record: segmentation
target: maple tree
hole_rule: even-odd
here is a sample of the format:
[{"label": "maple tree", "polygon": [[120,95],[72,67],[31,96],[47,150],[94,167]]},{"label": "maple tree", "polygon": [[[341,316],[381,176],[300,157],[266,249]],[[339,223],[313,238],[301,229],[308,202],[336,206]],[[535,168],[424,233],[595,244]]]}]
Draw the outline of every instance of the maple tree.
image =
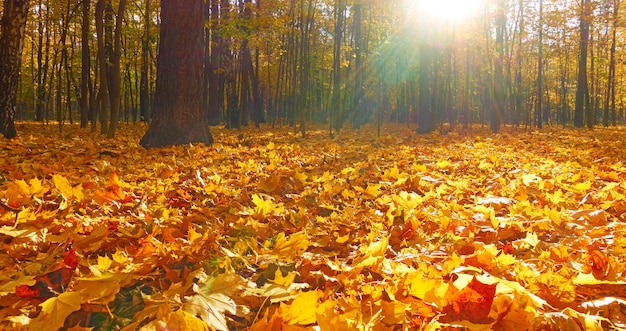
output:
[{"label": "maple tree", "polygon": [[306,141],[289,128],[249,128],[243,137],[236,131],[214,128],[215,145],[190,144],[147,151],[136,143],[145,130],[141,125],[121,125],[117,137],[109,140],[67,124],[62,135],[53,127],[20,123],[21,137],[0,141],[0,310],[0,329],[148,329],[228,330],[327,329],[522,330],[600,330],[625,328],[623,311],[626,283],[626,230],[623,219],[626,208],[624,153],[619,130],[598,128],[593,131],[549,128],[533,132],[514,131],[506,126],[497,136],[479,128],[421,135],[403,125],[385,124],[381,138],[373,138],[378,127],[369,125],[357,131],[345,129],[332,140],[321,126],[309,126]]}]

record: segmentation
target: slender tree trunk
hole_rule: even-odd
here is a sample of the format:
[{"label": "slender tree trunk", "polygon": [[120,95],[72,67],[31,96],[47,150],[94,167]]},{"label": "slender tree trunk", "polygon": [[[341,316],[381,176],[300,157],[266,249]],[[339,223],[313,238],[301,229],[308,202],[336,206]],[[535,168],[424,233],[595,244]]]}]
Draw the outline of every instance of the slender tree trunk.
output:
[{"label": "slender tree trunk", "polygon": [[524,10],[524,0],[519,0],[519,12],[520,17],[518,45],[518,49],[516,57],[515,91],[515,101],[514,124],[518,126],[521,122],[521,119],[523,107],[523,82],[522,78],[523,48],[523,39],[522,37],[525,29]]},{"label": "slender tree trunk", "polygon": [[145,0],[144,29],[142,40],[141,67],[139,100],[140,114],[141,120],[149,122],[151,118],[150,95],[150,89],[149,68],[151,32],[150,31],[152,17],[151,8],[151,0]]},{"label": "slender tree trunk", "polygon": [[497,57],[494,62],[493,91],[493,100],[491,106],[491,115],[490,124],[492,132],[496,133],[499,132],[503,110],[505,102],[504,81],[503,68],[505,55],[504,46],[504,38],[506,30],[506,12],[505,8],[506,4],[504,0],[497,0],[496,25],[496,36],[495,45]]},{"label": "slender tree trunk", "polygon": [[[584,126],[584,119],[583,114],[590,112],[590,108],[585,112],[585,105],[589,104],[587,99],[588,95],[587,68],[587,61],[589,37],[589,5],[590,0],[581,0],[581,12],[579,30],[580,38],[577,86],[574,119],[574,125],[579,128]],[[588,125],[592,125],[592,123],[588,123]]]},{"label": "slender tree trunk", "polygon": [[[359,128],[363,121],[363,107],[361,103],[363,95],[364,72],[363,71],[363,56],[362,51],[363,51],[362,28],[362,9],[363,5],[360,0],[357,0],[353,6],[354,14],[354,28],[353,35],[354,33],[355,56],[355,68],[356,72],[355,77],[355,88],[353,106],[353,128]],[[404,97],[402,103],[406,100]]]},{"label": "slender tree trunk", "polygon": [[[39,46],[37,53],[36,91],[35,99],[36,97],[35,116],[36,121],[43,122],[44,119],[46,86],[47,78],[49,54],[49,29],[45,29],[45,23],[48,17],[49,6],[46,6],[45,15],[46,13],[45,19],[41,10],[37,16],[38,21],[37,25],[38,41]],[[43,1],[39,0],[38,4],[39,8],[43,8]],[[45,41],[45,48],[44,45],[44,35],[46,36]]]},{"label": "slender tree trunk", "polygon": [[426,35],[430,33],[422,30],[424,34],[421,38],[428,38],[428,40],[421,40],[419,46],[419,79],[418,114],[419,133],[425,133],[433,131],[432,123],[433,121],[432,114],[432,88],[431,75],[433,63],[432,51],[429,39]]},{"label": "slender tree trunk", "polygon": [[25,30],[30,1],[26,0],[4,0],[4,9],[0,26],[0,87],[0,126],[0,134],[9,139],[16,137],[17,133],[15,128],[14,119],[16,110],[17,98],[17,93],[19,81],[21,64],[21,59],[24,41]]},{"label": "slender tree trunk", "polygon": [[333,85],[330,124],[331,128],[330,133],[332,137],[332,128],[334,128],[338,133],[342,127],[343,120],[342,119],[343,114],[341,92],[342,79],[341,72],[341,58],[343,33],[343,29],[346,5],[345,0],[337,0],[335,3],[335,23],[333,39],[334,41],[333,56]]},{"label": "slender tree trunk", "polygon": [[310,31],[314,18],[313,14],[314,0],[308,0],[308,5],[305,13],[304,0],[301,0],[301,20],[303,23],[301,29],[301,61],[300,90],[301,88],[299,109],[300,115],[300,132],[303,138],[306,136],[306,128],[308,111],[310,103],[309,101],[310,89]]},{"label": "slender tree trunk", "polygon": [[537,84],[537,107],[536,111],[537,121],[537,126],[540,130],[543,125],[543,120],[542,116],[543,112],[543,0],[539,0],[539,21],[538,44],[538,61]]},{"label": "slender tree trunk", "polygon": [[210,0],[210,22],[211,26],[210,30],[211,34],[211,40],[209,61],[208,74],[208,110],[207,114],[209,122],[216,125],[223,113],[223,99],[220,93],[220,87],[221,71],[220,66],[222,55],[222,39],[218,31],[220,24],[220,15],[219,0]]},{"label": "slender tree trunk", "polygon": [[88,123],[89,105],[89,84],[91,67],[89,42],[90,38],[90,19],[89,14],[90,12],[91,0],[82,0],[82,19],[81,42],[81,73],[80,96],[80,128],[86,128]]},{"label": "slender tree trunk", "polygon": [[111,64],[109,75],[110,79],[108,80],[111,106],[110,123],[107,134],[108,138],[113,138],[115,135],[119,118],[121,99],[121,66],[120,61],[122,44],[121,46],[122,28],[127,0],[120,0],[118,6],[117,14],[115,16],[115,26],[112,49],[110,60]]},{"label": "slender tree trunk", "polygon": [[108,83],[107,66],[108,66],[105,54],[105,40],[104,17],[104,13],[106,5],[106,0],[97,0],[95,11],[95,22],[98,48],[97,52],[100,82],[99,83],[99,94],[98,98],[100,102],[99,113],[99,120],[101,127],[101,133],[106,134],[108,131],[108,125],[110,112]]},{"label": "slender tree trunk", "polygon": [[611,37],[611,42],[609,58],[609,69],[607,83],[606,97],[604,107],[604,114],[603,118],[605,127],[609,125],[609,117],[610,115],[612,125],[615,126],[616,122],[615,95],[615,63],[616,41],[618,18],[620,0],[615,0],[613,3],[613,11]]}]

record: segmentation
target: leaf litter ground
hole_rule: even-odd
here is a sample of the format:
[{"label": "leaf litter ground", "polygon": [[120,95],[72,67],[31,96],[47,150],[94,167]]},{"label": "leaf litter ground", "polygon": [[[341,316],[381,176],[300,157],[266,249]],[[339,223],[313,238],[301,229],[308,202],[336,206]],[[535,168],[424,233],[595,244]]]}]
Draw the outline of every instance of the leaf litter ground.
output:
[{"label": "leaf litter ground", "polygon": [[320,330],[606,330],[626,328],[626,172],[623,133],[618,129],[575,130],[555,128],[533,133],[509,128],[496,136],[480,129],[419,136],[406,126],[385,126],[379,139],[374,128],[344,132],[330,140],[326,131],[311,131],[305,140],[287,128],[250,128],[240,131],[213,128],[214,146],[190,145],[145,151],[136,144],[146,128],[142,125],[123,125],[118,138],[111,140],[68,125],[60,135],[56,126],[21,124],[19,140],[0,140],[0,329],[51,329]]}]

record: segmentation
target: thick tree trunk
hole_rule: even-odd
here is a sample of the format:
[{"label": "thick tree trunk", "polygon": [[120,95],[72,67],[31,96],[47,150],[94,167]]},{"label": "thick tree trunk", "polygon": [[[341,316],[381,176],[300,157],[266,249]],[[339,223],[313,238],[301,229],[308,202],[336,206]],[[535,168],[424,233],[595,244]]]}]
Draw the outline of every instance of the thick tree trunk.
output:
[{"label": "thick tree trunk", "polygon": [[139,143],[146,148],[154,148],[169,145],[177,145],[191,143],[200,143],[211,144],[213,140],[208,127],[206,112],[203,108],[202,97],[204,84],[203,67],[206,54],[204,40],[204,0],[161,0],[161,26],[159,52],[157,63],[157,75],[154,117],[148,130]]},{"label": "thick tree trunk", "polygon": [[26,0],[4,0],[4,10],[1,23],[0,46],[0,87],[0,134],[7,138],[14,138],[17,134],[14,123],[17,100],[17,93],[20,73],[21,57],[23,48],[24,36],[30,1]]}]

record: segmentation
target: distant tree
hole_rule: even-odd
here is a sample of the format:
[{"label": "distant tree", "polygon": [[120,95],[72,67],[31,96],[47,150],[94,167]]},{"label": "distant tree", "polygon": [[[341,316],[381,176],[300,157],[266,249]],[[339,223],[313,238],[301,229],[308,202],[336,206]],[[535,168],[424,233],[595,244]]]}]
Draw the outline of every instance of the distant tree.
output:
[{"label": "distant tree", "polygon": [[615,126],[617,121],[615,102],[615,74],[616,62],[615,58],[617,35],[617,31],[619,19],[619,8],[621,1],[619,0],[615,0],[613,3],[612,21],[611,34],[612,34],[610,48],[609,69],[607,81],[606,96],[605,100],[603,122],[604,126],[609,126],[609,114],[610,114],[612,126]]},{"label": "distant tree", "polygon": [[2,20],[0,24],[0,129],[0,133],[7,138],[13,138],[17,135],[14,122],[17,100],[17,95],[25,30],[30,1],[26,0],[4,0]]},{"label": "distant tree", "polygon": [[505,53],[504,44],[506,29],[506,2],[502,0],[498,0],[496,4],[496,36],[495,45],[497,57],[495,60],[494,68],[493,89],[493,99],[491,107],[491,113],[490,126],[493,133],[498,133],[499,131],[502,120],[501,119],[505,102],[505,90],[504,92],[505,81],[503,71],[503,67],[505,59]]},{"label": "distant tree", "polygon": [[177,145],[195,142],[209,144],[213,141],[208,126],[206,111],[203,107],[204,72],[203,67],[206,54],[204,32],[205,15],[204,10],[204,0],[161,0],[161,25],[159,51],[157,62],[157,71],[154,116],[149,128],[139,143],[146,148],[154,148],[169,145]]},{"label": "distant tree", "polygon": [[[544,22],[543,13],[543,0],[539,0],[539,22],[538,45],[538,59],[537,82],[537,107],[536,112],[537,126],[540,130],[542,128],[544,119],[543,118],[543,64],[544,60],[543,53],[543,26]],[[546,122],[549,118],[544,118]]]}]

